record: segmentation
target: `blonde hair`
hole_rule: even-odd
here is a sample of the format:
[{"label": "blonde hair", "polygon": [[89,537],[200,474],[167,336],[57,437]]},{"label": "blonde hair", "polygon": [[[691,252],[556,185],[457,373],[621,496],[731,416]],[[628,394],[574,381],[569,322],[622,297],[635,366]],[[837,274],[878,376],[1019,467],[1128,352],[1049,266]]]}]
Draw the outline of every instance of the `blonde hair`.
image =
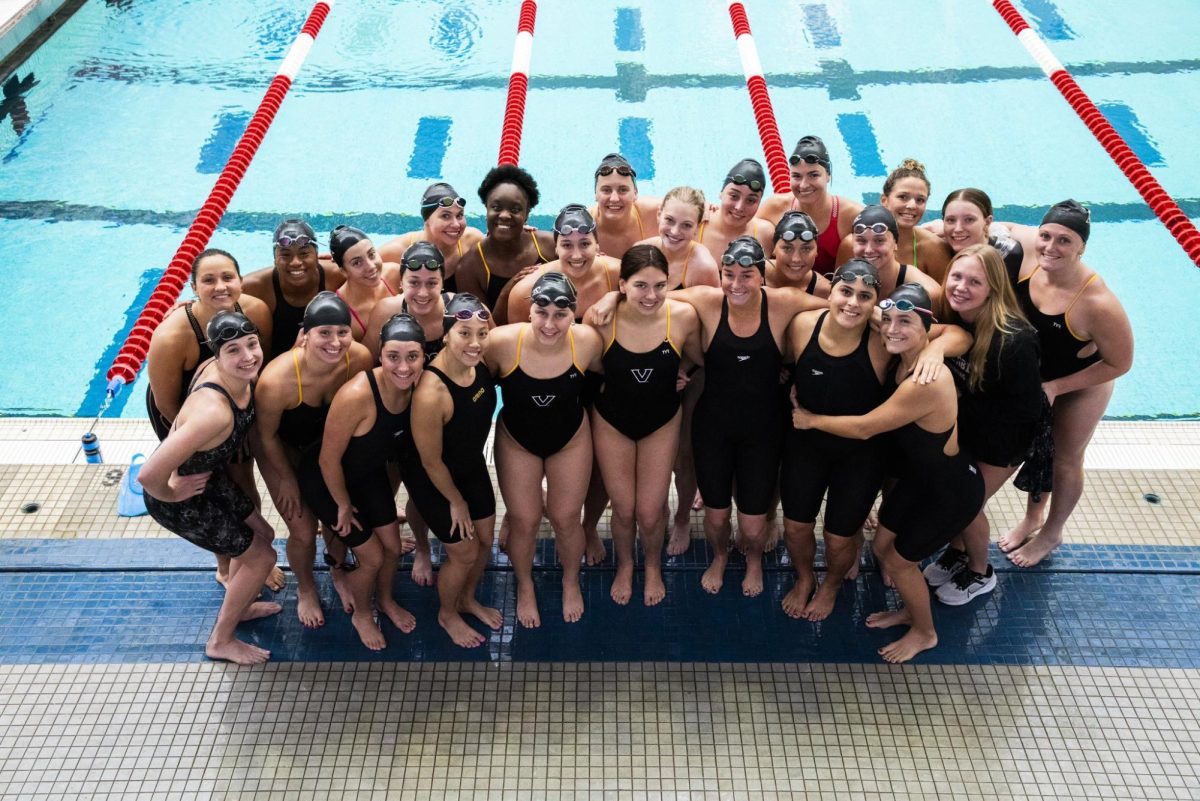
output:
[{"label": "blonde hair", "polygon": [[689,186],[677,186],[668,191],[664,196],[662,202],[663,207],[670,200],[676,200],[695,207],[697,211],[697,224],[703,219],[707,206],[705,197],[702,191]]},{"label": "blonde hair", "polygon": [[974,341],[968,356],[968,385],[971,391],[978,391],[983,380],[987,356],[997,333],[1002,339],[1016,333],[1018,329],[1029,325],[1018,304],[1003,258],[995,248],[987,244],[975,244],[967,247],[955,254],[948,265],[938,309],[938,318],[943,322],[961,324],[963,319],[950,306],[945,284],[956,262],[973,256],[979,260],[984,270],[989,293],[974,323]]},{"label": "blonde hair", "polygon": [[912,177],[920,180],[927,186],[927,191],[931,191],[931,185],[927,177],[924,165],[915,159],[907,158],[889,174],[883,185],[883,196],[889,195],[897,182],[902,179]]}]

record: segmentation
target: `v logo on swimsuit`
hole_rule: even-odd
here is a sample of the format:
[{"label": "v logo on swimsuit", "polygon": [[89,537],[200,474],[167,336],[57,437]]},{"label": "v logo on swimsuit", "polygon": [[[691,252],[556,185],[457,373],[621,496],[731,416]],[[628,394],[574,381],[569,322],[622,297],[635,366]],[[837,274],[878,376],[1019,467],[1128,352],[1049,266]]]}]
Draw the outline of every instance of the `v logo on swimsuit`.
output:
[{"label": "v logo on swimsuit", "polygon": [[557,395],[534,395],[530,397],[536,405],[541,408],[544,408],[550,405],[555,399]]},{"label": "v logo on swimsuit", "polygon": [[653,368],[643,368],[639,369],[631,368],[631,372],[634,378],[639,384],[646,384],[653,372]]}]

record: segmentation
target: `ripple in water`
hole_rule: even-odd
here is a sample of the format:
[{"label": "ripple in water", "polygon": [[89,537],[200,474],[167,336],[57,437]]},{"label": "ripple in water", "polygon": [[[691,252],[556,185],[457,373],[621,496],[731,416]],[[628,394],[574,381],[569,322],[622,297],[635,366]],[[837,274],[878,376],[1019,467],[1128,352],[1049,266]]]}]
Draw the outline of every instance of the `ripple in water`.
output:
[{"label": "ripple in water", "polygon": [[451,61],[460,62],[467,60],[473,47],[481,37],[482,31],[477,15],[467,6],[460,5],[447,8],[441,15],[430,38],[431,45]]}]

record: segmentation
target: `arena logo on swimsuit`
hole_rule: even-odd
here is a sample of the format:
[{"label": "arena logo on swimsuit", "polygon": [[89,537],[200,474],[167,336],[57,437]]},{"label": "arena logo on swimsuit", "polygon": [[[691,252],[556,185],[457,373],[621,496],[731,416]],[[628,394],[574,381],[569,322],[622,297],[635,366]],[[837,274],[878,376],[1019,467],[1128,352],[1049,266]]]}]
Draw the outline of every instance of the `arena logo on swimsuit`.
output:
[{"label": "arena logo on swimsuit", "polygon": [[644,368],[640,369],[636,368],[631,368],[631,373],[636,381],[640,384],[644,384],[648,382],[653,372],[653,368]]},{"label": "arena logo on swimsuit", "polygon": [[477,402],[485,393],[485,388],[480,387],[472,397],[472,402]]},{"label": "arena logo on swimsuit", "polygon": [[544,408],[550,405],[555,399],[557,395],[534,395],[530,397],[536,405],[541,408]]}]

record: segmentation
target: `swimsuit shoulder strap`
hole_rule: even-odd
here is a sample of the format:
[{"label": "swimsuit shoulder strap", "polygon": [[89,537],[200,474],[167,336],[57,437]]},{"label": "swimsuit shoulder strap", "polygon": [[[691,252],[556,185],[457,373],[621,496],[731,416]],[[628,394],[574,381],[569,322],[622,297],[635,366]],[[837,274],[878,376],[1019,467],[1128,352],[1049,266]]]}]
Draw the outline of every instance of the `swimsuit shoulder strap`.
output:
[{"label": "swimsuit shoulder strap", "polygon": [[540,259],[542,264],[549,263],[549,260],[542,254],[536,233],[530,235],[533,237],[533,243],[539,259]]},{"label": "swimsuit shoulder strap", "polygon": [[617,319],[619,315],[619,305],[612,315],[611,334],[610,338],[605,346],[604,351],[607,352],[608,350],[616,340],[617,334]]},{"label": "swimsuit shoulder strap", "polygon": [[838,195],[834,195],[832,201],[831,224],[836,226],[839,217],[840,209],[840,199]]},{"label": "swimsuit shoulder strap", "polygon": [[462,248],[461,236],[455,243],[456,251],[460,259],[461,259],[463,255]]},{"label": "swimsuit shoulder strap", "polygon": [[914,228],[913,237],[913,256],[912,263],[914,268],[917,268],[918,262],[918,253],[917,236]]},{"label": "swimsuit shoulder strap", "polygon": [[700,224],[698,230],[695,241],[703,242],[702,241],[707,224],[707,220],[703,220]]},{"label": "swimsuit shoulder strap", "polygon": [[577,362],[575,342],[572,329],[568,327],[567,336],[570,347],[572,365],[581,373],[585,372],[585,368],[581,367]]},{"label": "swimsuit shoulder strap", "polygon": [[682,356],[681,352],[671,338],[671,313],[670,304],[669,300],[665,303],[666,309],[666,340],[670,347],[675,351],[677,355]]},{"label": "swimsuit shoulder strap", "polygon": [[516,353],[516,357],[513,366],[508,370],[501,374],[502,379],[511,375],[520,365],[521,352],[526,328],[522,327],[518,334]]},{"label": "swimsuit shoulder strap", "polygon": [[238,407],[231,395],[223,386],[213,382],[205,382],[196,386],[193,391],[206,388],[214,390],[224,396],[235,414],[243,410]]},{"label": "swimsuit shoulder strap", "polygon": [[807,294],[814,295],[818,280],[818,275],[814,269],[811,275],[810,281],[805,291]]},{"label": "swimsuit shoulder strap", "polygon": [[351,378],[351,373],[350,354],[348,348],[345,354],[346,377],[347,381]]},{"label": "swimsuit shoulder strap", "polygon": [[637,207],[635,202],[632,208],[636,219],[639,230],[639,241],[645,238],[644,227],[640,212]]},{"label": "swimsuit shoulder strap", "polygon": [[608,265],[604,263],[601,264],[603,269],[606,285],[606,289],[611,292],[613,288],[612,286],[610,272]]},{"label": "swimsuit shoulder strap", "polygon": [[479,241],[476,246],[486,274],[485,282],[490,281],[491,275],[490,268],[486,260],[482,246],[483,240]]},{"label": "swimsuit shoulder strap", "polygon": [[696,240],[692,240],[685,255],[685,259],[682,271],[680,287],[687,288],[686,278],[691,256],[696,244]]},{"label": "swimsuit shoulder strap", "polygon": [[395,296],[398,294],[388,283],[385,278],[381,277],[381,281],[390,294],[390,295]]},{"label": "swimsuit shoulder strap", "polygon": [[283,297],[281,284],[279,280],[278,269],[273,267],[271,273],[272,286],[277,304]]},{"label": "swimsuit shoulder strap", "polygon": [[318,263],[318,278],[319,284],[318,291],[324,291],[326,288],[326,275],[325,268]]},{"label": "swimsuit shoulder strap", "polygon": [[1090,341],[1078,336],[1071,327],[1068,316],[1074,305],[1094,280],[1098,277],[1098,273],[1093,273],[1084,283],[1074,296],[1066,309],[1063,313],[1064,324],[1071,335],[1077,340],[1083,342]]},{"label": "swimsuit shoulder strap", "polygon": [[1023,283],[1029,282],[1032,277],[1040,270],[1040,265],[1036,265],[1033,271],[1023,278],[1018,278],[1018,284]]},{"label": "swimsuit shoulder strap", "polygon": [[194,301],[188,301],[184,306],[185,311],[189,324],[193,331],[198,344],[202,347],[206,345],[206,336],[202,330],[193,312],[193,307]]},{"label": "swimsuit shoulder strap", "polygon": [[297,348],[293,348],[291,351],[296,377],[297,393],[298,399],[297,403],[299,405],[303,404],[303,394],[301,372],[297,352]]},{"label": "swimsuit shoulder strap", "polygon": [[376,404],[380,407],[386,408],[383,403],[380,391],[373,370],[366,370],[366,372],[370,388]]}]

